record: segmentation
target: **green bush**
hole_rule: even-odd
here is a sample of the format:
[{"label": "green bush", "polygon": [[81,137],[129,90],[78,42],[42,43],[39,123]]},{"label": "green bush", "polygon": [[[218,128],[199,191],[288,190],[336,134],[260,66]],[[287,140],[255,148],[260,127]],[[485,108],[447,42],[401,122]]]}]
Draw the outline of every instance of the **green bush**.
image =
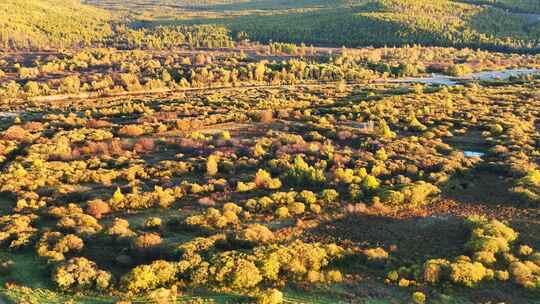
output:
[{"label": "green bush", "polygon": [[281,188],[282,185],[281,181],[277,178],[272,178],[269,172],[265,171],[266,170],[259,169],[256,174],[254,182],[258,188],[265,189],[277,189]]},{"label": "green bush", "polygon": [[301,241],[295,241],[287,245],[271,245],[267,247],[263,247],[255,249],[255,255],[256,263],[259,267],[264,278],[271,280],[277,280],[278,274],[282,273],[293,278],[300,279],[304,279],[310,271],[314,271],[318,272],[328,265],[331,260],[341,257],[343,253],[343,249],[335,244],[324,246],[318,243],[305,243]]},{"label": "green bush", "polygon": [[177,267],[176,263],[169,262],[162,260],[157,260],[148,265],[141,265],[136,267],[121,278],[121,285],[129,292],[134,293],[138,293],[155,289],[159,287],[163,287],[172,282],[176,279]]},{"label": "green bush", "polygon": [[298,215],[303,214],[305,210],[305,205],[302,203],[298,202],[294,202],[288,206],[288,210],[293,214]]},{"label": "green bush", "polygon": [[89,215],[82,213],[76,213],[72,214],[66,215],[59,219],[57,223],[57,227],[64,229],[73,231],[78,234],[87,235],[92,235],[97,233],[101,231],[102,227],[99,223],[97,219]]},{"label": "green bush", "polygon": [[38,230],[32,226],[32,222],[38,217],[34,215],[11,214],[13,215],[5,215],[0,217],[0,244],[9,243],[9,248],[16,249],[31,244],[32,237],[34,237]]},{"label": "green bush", "polygon": [[329,282],[333,282],[338,283],[343,281],[343,277],[342,273],[338,270],[331,270],[326,273],[326,277]]},{"label": "green bush", "polygon": [[369,175],[365,177],[362,182],[362,190],[363,190],[369,193],[372,193],[379,188],[380,184],[380,182],[374,176],[370,175]]},{"label": "green bush", "polygon": [[129,223],[127,220],[119,218],[115,218],[113,221],[112,225],[107,229],[106,234],[112,236],[124,238],[126,238],[134,236],[136,234],[129,227]]},{"label": "green bush", "polygon": [[516,261],[511,263],[509,267],[509,271],[512,275],[516,283],[525,287],[532,290],[540,290],[540,265],[537,264],[531,261]]},{"label": "green bush", "polygon": [[540,202],[540,170],[533,169],[528,170],[526,175],[518,179],[515,183],[515,187],[511,190],[522,198],[526,202],[531,202],[535,203]]},{"label": "green bush", "polygon": [[196,215],[191,216],[185,219],[185,224],[192,226],[198,226],[209,229],[220,229],[225,227],[229,225],[238,225],[239,221],[238,215],[235,213],[238,211],[226,210],[220,213],[220,210],[213,208],[208,208],[204,214]]},{"label": "green bush", "polygon": [[210,155],[207,160],[206,165],[206,169],[207,175],[212,176],[216,175],[218,172],[218,160],[217,156],[213,155]]},{"label": "green bush", "polygon": [[265,226],[261,224],[251,224],[240,232],[238,236],[239,239],[254,242],[267,243],[271,241],[274,236],[271,230]]},{"label": "green bush", "polygon": [[145,228],[159,228],[162,226],[162,222],[161,218],[157,217],[150,217],[145,220],[144,225]]},{"label": "green bush", "polygon": [[219,285],[227,287],[236,290],[242,290],[252,288],[258,285],[263,279],[257,266],[244,255],[237,252],[230,251],[219,254],[212,259],[211,264],[212,265],[210,273],[211,283],[214,282]]},{"label": "green bush", "polygon": [[426,301],[426,297],[424,293],[420,292],[414,292],[412,295],[412,300],[414,304],[424,304]]},{"label": "green bush", "polygon": [[490,251],[479,251],[474,253],[473,259],[483,264],[484,265],[491,265],[495,263],[496,263],[497,259],[494,252]]},{"label": "green bush", "polygon": [[433,259],[425,262],[423,266],[423,273],[422,277],[424,281],[433,284],[435,284],[441,281],[445,278],[449,276],[450,272],[450,262],[444,259]]},{"label": "green bush", "polygon": [[389,255],[387,251],[380,247],[376,247],[376,248],[367,249],[363,250],[363,254],[367,257],[368,262],[377,263],[375,264],[384,263],[389,257]]},{"label": "green bush", "polygon": [[111,282],[112,276],[110,273],[99,269],[95,263],[83,257],[77,257],[71,259],[55,268],[52,275],[52,279],[60,289],[91,289],[95,288],[100,289],[105,289],[109,287]]},{"label": "green bush", "polygon": [[326,181],[326,177],[324,173],[321,169],[317,169],[311,166],[307,163],[304,160],[300,155],[297,155],[294,160],[294,163],[290,167],[286,174],[286,178],[291,184],[301,186],[318,186],[324,184]]},{"label": "green bush", "polygon": [[317,196],[311,191],[307,190],[303,190],[298,195],[300,200],[304,203],[309,205],[314,203],[317,202]]},{"label": "green bush", "polygon": [[281,207],[277,208],[275,213],[278,218],[288,218],[290,216],[289,209],[286,207]]},{"label": "green bush", "polygon": [[261,293],[257,298],[257,304],[279,304],[283,303],[283,294],[278,290],[274,289],[270,289]]},{"label": "green bush", "polygon": [[466,248],[474,252],[491,252],[493,253],[506,252],[510,250],[510,243],[516,240],[519,234],[511,228],[496,220],[490,220],[480,217],[471,217],[466,220],[472,231],[471,239],[466,244]]},{"label": "green bush", "polygon": [[74,252],[81,251],[84,245],[83,240],[77,236],[72,234],[64,235],[59,232],[45,232],[37,243],[36,246],[36,251],[40,257],[44,257],[52,261],[61,261],[65,259],[65,254],[69,252]]},{"label": "green bush", "polygon": [[450,277],[451,281],[455,283],[464,285],[468,287],[472,287],[485,278],[488,274],[488,270],[482,264],[478,262],[459,261],[454,263],[450,264]]},{"label": "green bush", "polygon": [[336,190],[332,189],[326,189],[322,191],[320,195],[320,200],[322,204],[322,205],[337,204],[338,202],[339,197],[339,193]]},{"label": "green bush", "polygon": [[199,237],[184,243],[178,246],[178,250],[182,253],[183,256],[193,256],[200,253],[205,252],[213,248],[217,241],[222,241],[226,239],[226,234],[216,234],[209,237]]}]

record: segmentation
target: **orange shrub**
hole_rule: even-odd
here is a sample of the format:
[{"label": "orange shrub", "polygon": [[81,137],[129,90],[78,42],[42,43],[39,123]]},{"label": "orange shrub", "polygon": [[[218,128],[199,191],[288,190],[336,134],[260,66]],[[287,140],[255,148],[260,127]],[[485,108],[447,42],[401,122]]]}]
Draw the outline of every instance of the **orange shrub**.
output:
[{"label": "orange shrub", "polygon": [[162,239],[159,234],[155,233],[144,233],[136,238],[133,243],[134,247],[137,249],[143,250],[154,249],[158,248],[162,243]]},{"label": "orange shrub", "polygon": [[103,214],[108,214],[111,210],[109,204],[99,199],[97,199],[89,202],[87,208],[87,213],[93,216],[98,219],[100,219],[101,218]]},{"label": "orange shrub", "polygon": [[132,137],[137,137],[142,135],[146,132],[142,128],[136,125],[127,125],[118,130],[119,135],[127,136]]},{"label": "orange shrub", "polygon": [[3,135],[4,139],[10,140],[23,141],[27,141],[30,139],[31,135],[28,131],[19,126],[12,126],[6,130]]}]

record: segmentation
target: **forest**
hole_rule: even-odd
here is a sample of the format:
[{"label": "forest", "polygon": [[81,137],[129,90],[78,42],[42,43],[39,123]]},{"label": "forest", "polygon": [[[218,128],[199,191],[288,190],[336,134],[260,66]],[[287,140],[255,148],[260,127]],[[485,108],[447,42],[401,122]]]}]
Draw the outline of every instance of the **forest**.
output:
[{"label": "forest", "polygon": [[538,49],[540,41],[540,4],[533,0],[518,1],[396,0],[342,0],[338,1],[318,0],[285,1],[281,0],[205,1],[176,1],[156,0],[152,1],[132,0],[125,1],[109,0],[86,0],[87,4],[99,5],[102,9],[82,4],[76,0],[63,1],[7,0],[0,4],[0,47],[7,49],[28,49],[39,50],[89,46],[123,48],[126,38],[155,40],[166,31],[177,31],[178,26],[203,25],[224,27],[235,40],[247,39],[267,43],[271,41],[331,47],[398,46],[417,44],[434,46],[479,48],[497,51],[532,52]]},{"label": "forest", "polygon": [[4,0],[0,6],[0,304],[82,303],[87,304],[187,303],[244,304],[540,304],[540,63],[536,1],[318,0],[86,0]]},{"label": "forest", "polygon": [[[335,1],[313,0],[291,1],[230,1],[226,4],[221,1],[211,1],[193,6],[185,1],[168,7],[166,1],[159,2],[160,6],[149,3],[142,4],[134,0],[130,0],[132,7],[139,8],[132,18],[136,27],[152,27],[160,25],[195,24],[216,24],[224,26],[231,30],[235,37],[239,34],[245,35],[252,40],[264,42],[274,41],[312,44],[331,47],[398,46],[414,44],[461,47],[471,47],[502,51],[509,50],[518,51],[537,50],[540,36],[540,19],[538,3],[534,1],[485,1],[421,0],[363,0]],[[94,0],[93,2],[109,8],[114,7],[111,2]]]},{"label": "forest", "polygon": [[516,12],[523,13],[536,13],[540,12],[540,2],[533,0],[464,0],[462,1],[474,4],[486,5],[490,5],[505,9]]}]

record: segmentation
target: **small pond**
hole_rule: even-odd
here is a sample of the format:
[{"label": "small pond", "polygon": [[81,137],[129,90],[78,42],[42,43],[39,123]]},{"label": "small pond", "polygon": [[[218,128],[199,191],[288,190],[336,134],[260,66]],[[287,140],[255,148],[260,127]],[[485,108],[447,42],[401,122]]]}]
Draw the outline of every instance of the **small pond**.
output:
[{"label": "small pond", "polygon": [[484,156],[486,154],[483,152],[475,151],[465,150],[464,153],[465,157],[470,157],[468,158],[476,157],[480,157],[480,158]]}]

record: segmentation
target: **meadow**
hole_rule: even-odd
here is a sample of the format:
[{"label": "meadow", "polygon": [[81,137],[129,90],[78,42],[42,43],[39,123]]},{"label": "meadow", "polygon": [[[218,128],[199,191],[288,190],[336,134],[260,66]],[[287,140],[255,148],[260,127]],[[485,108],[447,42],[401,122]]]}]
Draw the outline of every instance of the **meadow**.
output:
[{"label": "meadow", "polygon": [[[539,284],[537,206],[540,186],[536,121],[539,80],[533,74],[509,79],[467,80],[466,73],[497,69],[536,68],[540,63],[536,56],[434,48],[332,50],[277,44],[229,51],[173,53],[95,49],[63,54],[28,54],[4,57],[7,84],[2,91],[1,188],[4,215],[0,219],[3,293],[10,301],[40,303],[71,301],[86,303],[167,302],[208,303],[316,303],[357,302],[474,303],[490,301],[533,303]],[[433,86],[410,82],[393,82],[408,76],[424,77],[435,71],[455,76],[459,85]],[[29,56],[40,65],[23,67]]]},{"label": "meadow", "polygon": [[18,1],[0,2],[0,303],[159,303],[279,303],[458,304],[479,303],[540,304],[540,130],[540,56],[535,53],[538,41],[535,1],[416,1],[236,0],[180,1],[158,0]]}]

